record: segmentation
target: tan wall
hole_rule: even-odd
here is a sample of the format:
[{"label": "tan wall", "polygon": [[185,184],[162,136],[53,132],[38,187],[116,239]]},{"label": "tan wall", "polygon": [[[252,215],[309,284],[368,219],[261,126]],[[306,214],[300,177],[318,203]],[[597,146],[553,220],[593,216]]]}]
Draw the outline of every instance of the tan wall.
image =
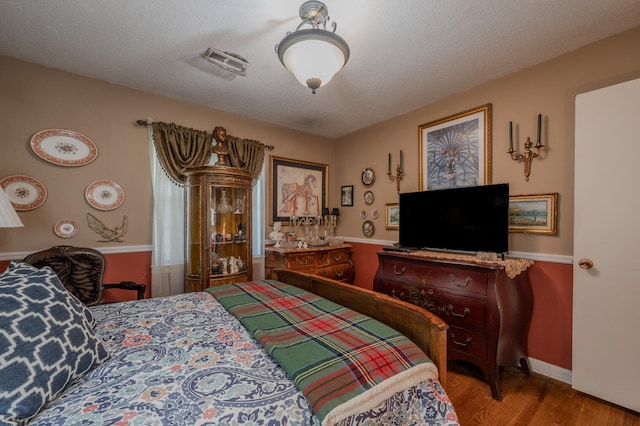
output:
[{"label": "tan wall", "polygon": [[[573,250],[574,101],[577,94],[635,78],[640,77],[640,27],[465,92],[457,94],[401,116],[375,125],[339,139],[336,150],[336,191],[343,185],[354,185],[354,207],[341,207],[340,232],[346,236],[363,238],[359,210],[366,209],[369,220],[371,209],[376,208],[383,214],[375,222],[376,232],[373,239],[397,241],[399,232],[384,230],[385,203],[399,202],[395,183],[386,176],[388,153],[392,152],[394,167],[398,161],[400,148],[404,151],[406,176],[401,183],[401,192],[419,191],[419,125],[489,103],[493,105],[493,183],[509,183],[511,195],[559,192],[558,234],[553,236],[540,235],[510,234],[510,251],[516,251],[565,255],[571,255]],[[537,113],[543,114],[542,141],[546,146],[542,160],[534,159],[529,183],[525,181],[523,164],[512,161],[506,153],[508,146],[508,121],[514,122],[514,146],[521,149],[526,137],[536,138]],[[374,192],[375,200],[373,206],[365,206],[362,197],[365,189],[360,180],[360,173],[366,167],[373,167],[376,173],[376,182],[370,189]],[[603,155],[622,155],[608,149],[616,141],[603,141]],[[427,73],[416,78],[429,78]]]},{"label": "tan wall", "polygon": [[[19,214],[26,227],[14,229],[0,229],[0,252],[17,252],[38,250],[57,244],[66,244],[95,247],[117,246],[119,243],[97,243],[98,236],[87,227],[86,214],[90,212],[110,226],[119,225],[126,214],[129,226],[123,246],[151,245],[151,223],[152,201],[146,128],[135,124],[135,120],[149,118],[204,130],[211,130],[216,126],[224,126],[231,135],[258,140],[276,147],[270,154],[282,157],[311,161],[333,165],[334,142],[231,114],[44,67],[0,56],[0,111],[3,118],[0,163],[0,178],[21,173],[40,180],[47,188],[48,197],[42,207]],[[95,161],[80,167],[63,167],[46,162],[34,154],[30,147],[30,139],[38,130],[63,128],[78,131],[91,139],[98,145],[99,155]],[[84,192],[87,185],[98,179],[108,179],[116,182],[124,188],[126,195],[125,203],[115,210],[103,212],[95,209],[86,202]],[[53,225],[60,220],[75,220],[80,226],[80,233],[72,239],[62,239],[53,234]],[[330,181],[335,181],[334,169],[329,167]]]}]

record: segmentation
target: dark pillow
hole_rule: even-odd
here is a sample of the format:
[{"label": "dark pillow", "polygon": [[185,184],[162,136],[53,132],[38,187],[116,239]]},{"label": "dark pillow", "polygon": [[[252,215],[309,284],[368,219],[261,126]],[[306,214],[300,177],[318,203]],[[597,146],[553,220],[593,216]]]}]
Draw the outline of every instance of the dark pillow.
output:
[{"label": "dark pillow", "polygon": [[54,272],[49,268],[38,269],[13,261],[9,268],[0,275],[0,378],[0,423],[15,423],[31,419],[50,401],[56,398],[72,382],[108,358],[108,352],[98,340],[88,319],[83,310],[84,306],[79,307],[70,293],[65,290]]}]

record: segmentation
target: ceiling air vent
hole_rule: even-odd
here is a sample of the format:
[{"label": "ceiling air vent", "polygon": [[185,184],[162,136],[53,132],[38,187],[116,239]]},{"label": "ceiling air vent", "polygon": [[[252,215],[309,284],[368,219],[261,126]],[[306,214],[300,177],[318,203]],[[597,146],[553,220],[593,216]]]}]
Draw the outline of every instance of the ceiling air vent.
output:
[{"label": "ceiling air vent", "polygon": [[213,48],[208,48],[203,55],[206,60],[226,70],[242,76],[246,76],[246,70],[249,64],[247,60],[236,54],[223,51]]}]

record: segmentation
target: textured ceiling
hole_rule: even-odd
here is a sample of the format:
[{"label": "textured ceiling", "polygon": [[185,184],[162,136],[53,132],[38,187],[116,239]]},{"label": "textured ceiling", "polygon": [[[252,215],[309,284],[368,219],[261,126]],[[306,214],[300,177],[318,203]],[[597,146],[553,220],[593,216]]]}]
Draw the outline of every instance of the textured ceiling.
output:
[{"label": "textured ceiling", "polygon": [[[301,0],[0,0],[0,54],[158,94],[184,100],[313,134],[335,138],[426,105],[442,98],[560,55],[609,36],[640,25],[640,0],[325,0],[332,21],[337,23],[337,31],[350,45],[351,57],[344,69],[314,95],[285,70],[274,51],[274,46],[300,23],[298,12]],[[246,77],[236,76],[209,63],[200,56],[209,46],[247,58],[249,65]]]}]

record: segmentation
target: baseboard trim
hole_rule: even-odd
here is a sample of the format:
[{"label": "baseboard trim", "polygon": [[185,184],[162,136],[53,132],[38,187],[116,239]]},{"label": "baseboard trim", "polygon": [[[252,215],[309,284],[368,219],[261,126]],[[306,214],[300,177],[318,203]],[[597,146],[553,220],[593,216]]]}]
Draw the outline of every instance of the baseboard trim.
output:
[{"label": "baseboard trim", "polygon": [[568,384],[572,384],[572,371],[534,358],[529,358],[530,365],[533,372],[555,379]]}]

